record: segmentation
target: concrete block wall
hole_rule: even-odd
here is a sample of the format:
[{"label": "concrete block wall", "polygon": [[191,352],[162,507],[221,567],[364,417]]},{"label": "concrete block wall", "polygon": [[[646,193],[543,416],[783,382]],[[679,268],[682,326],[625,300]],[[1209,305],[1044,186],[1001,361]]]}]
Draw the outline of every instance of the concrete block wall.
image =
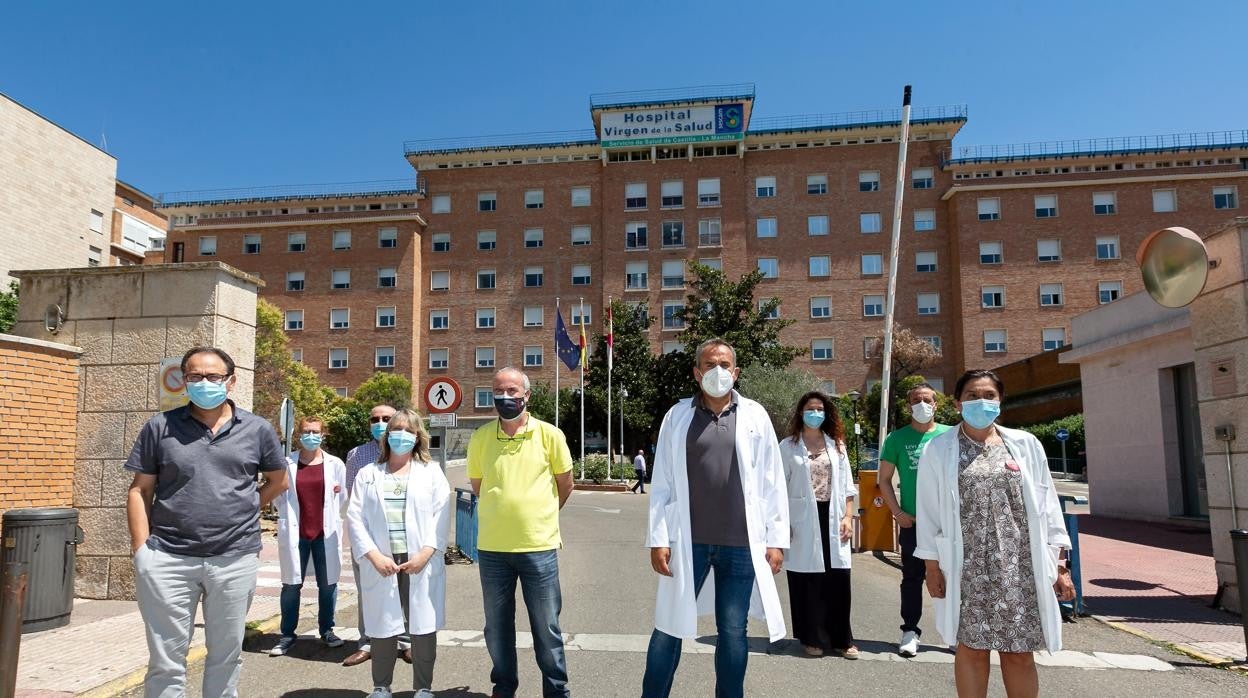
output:
[{"label": "concrete block wall", "polygon": [[[87,598],[130,599],[134,593],[125,505],[131,475],[122,468],[140,428],[159,408],[159,364],[163,358],[180,358],[187,349],[199,345],[218,346],[230,354],[237,364],[238,385],[231,395],[240,408],[250,409],[252,399],[256,293],[262,281],[215,261],[207,263],[14,272],[21,281],[19,312],[14,334],[41,340],[69,342],[81,348],[81,374],[77,394],[77,432],[72,503],[78,510],[87,541],[78,549],[76,595]],[[50,305],[60,305],[65,321],[54,334],[45,328],[45,315]]]},{"label": "concrete block wall", "polygon": [[29,507],[68,507],[73,503],[75,453],[77,438],[77,406],[80,377],[79,364],[80,348],[38,341],[0,333],[0,431],[0,515],[6,510]]}]

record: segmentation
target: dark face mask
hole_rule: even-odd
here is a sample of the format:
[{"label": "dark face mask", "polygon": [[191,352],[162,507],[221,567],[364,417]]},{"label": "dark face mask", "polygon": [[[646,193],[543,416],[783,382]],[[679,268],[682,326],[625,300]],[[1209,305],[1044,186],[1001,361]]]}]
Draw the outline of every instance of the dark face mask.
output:
[{"label": "dark face mask", "polygon": [[521,416],[525,408],[525,399],[522,397],[494,397],[494,406],[501,419],[505,421],[513,421]]}]

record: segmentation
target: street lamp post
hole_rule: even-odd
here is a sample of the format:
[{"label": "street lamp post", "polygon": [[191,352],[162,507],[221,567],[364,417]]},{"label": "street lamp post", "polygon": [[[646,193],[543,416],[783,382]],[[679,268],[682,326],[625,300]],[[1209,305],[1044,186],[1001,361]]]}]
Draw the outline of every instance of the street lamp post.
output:
[{"label": "street lamp post", "polygon": [[856,390],[850,390],[847,394],[851,399],[854,439],[854,465],[856,470],[860,464],[859,460],[860,456],[859,449],[859,436],[861,432],[861,428],[858,421],[858,407],[857,403],[862,394]]},{"label": "street lamp post", "polygon": [[622,465],[627,465],[628,459],[625,449],[624,426],[624,401],[628,396],[628,390],[623,386],[621,386],[620,393],[621,400],[620,401],[620,453],[623,461]]}]

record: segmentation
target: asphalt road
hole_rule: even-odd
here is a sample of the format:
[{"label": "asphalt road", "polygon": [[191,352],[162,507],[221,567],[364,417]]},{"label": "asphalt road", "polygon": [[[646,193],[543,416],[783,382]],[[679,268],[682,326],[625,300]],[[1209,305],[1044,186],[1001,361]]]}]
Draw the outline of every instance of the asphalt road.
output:
[{"label": "asphalt road", "polygon": [[[572,693],[585,696],[639,696],[645,640],[652,628],[655,583],[644,544],[647,496],[613,493],[576,493],[561,515],[565,547],[560,557],[564,605],[562,626],[584,650],[567,652]],[[769,654],[751,654],[747,676],[748,696],[902,695],[943,696],[954,695],[952,666],[946,649],[927,646],[917,661],[902,660],[894,654],[899,631],[896,560],[861,553],[853,558],[854,632],[866,657],[856,662],[836,658],[806,659],[793,641],[777,644]],[[1248,678],[1206,665],[1089,619],[1064,625],[1064,647],[1084,654],[1063,659],[1069,665],[1095,652],[1129,655],[1157,667],[1153,657],[1172,667],[1169,671],[1041,666],[1042,694],[1108,697],[1176,695],[1207,696],[1248,696]],[[271,635],[247,644],[239,695],[249,698],[360,697],[372,688],[367,665],[344,669],[339,662],[354,648],[325,649],[312,639],[301,640],[292,655],[271,658],[264,653],[277,639]],[[473,641],[484,625],[477,572],[473,565],[455,565],[448,568],[447,629],[465,641],[462,646],[440,646],[434,684],[439,696],[488,696],[490,663],[482,643]],[[696,644],[704,653],[684,653],[672,695],[713,696],[713,659],[707,638]],[[521,696],[540,696],[539,675],[529,649],[520,649]],[[761,623],[751,622],[752,646],[766,653],[765,631]],[[923,624],[925,641],[938,642],[929,608]],[[396,689],[409,689],[407,664],[396,667]],[[354,607],[338,610],[339,623],[354,622]],[[199,696],[199,672],[192,672],[188,695]],[[995,667],[991,695],[1004,695]],[[713,637],[713,620],[703,619],[702,634]],[[453,484],[463,484],[463,469],[450,471]],[[517,628],[528,628],[521,602]],[[315,623],[305,618],[300,630],[312,630]],[[778,578],[783,598],[787,586]]]}]

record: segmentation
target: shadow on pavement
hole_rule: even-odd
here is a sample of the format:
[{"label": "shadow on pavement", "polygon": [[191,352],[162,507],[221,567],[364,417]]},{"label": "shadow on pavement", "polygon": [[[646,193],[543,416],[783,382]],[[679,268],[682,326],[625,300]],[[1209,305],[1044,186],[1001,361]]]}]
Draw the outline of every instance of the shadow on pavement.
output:
[{"label": "shadow on pavement", "polygon": [[489,694],[477,692],[472,690],[466,686],[461,687],[441,689],[434,692],[440,698],[489,698]]},{"label": "shadow on pavement", "polygon": [[316,689],[301,689],[281,694],[283,698],[359,698],[367,696],[369,692],[365,691],[342,689],[327,689],[320,688]]},{"label": "shadow on pavement", "polygon": [[[342,646],[335,648],[326,647],[319,639],[300,636],[292,648],[284,656],[271,657],[275,661],[284,660],[309,661],[341,664],[355,649],[355,642],[347,642]],[[249,638],[244,642],[244,653],[267,655],[270,649],[276,645],[279,639],[279,634],[264,634]]]},{"label": "shadow on pavement", "polygon": [[1078,518],[1079,535],[1089,535],[1195,555],[1212,556],[1212,541],[1207,527],[1125,520],[1080,514]]}]

